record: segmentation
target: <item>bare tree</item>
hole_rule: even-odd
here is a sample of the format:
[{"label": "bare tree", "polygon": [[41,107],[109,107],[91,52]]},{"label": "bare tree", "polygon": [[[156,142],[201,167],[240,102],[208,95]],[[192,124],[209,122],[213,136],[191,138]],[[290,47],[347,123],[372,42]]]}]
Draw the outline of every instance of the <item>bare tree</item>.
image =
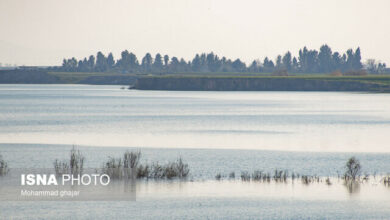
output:
[{"label": "bare tree", "polygon": [[346,179],[355,180],[358,175],[359,175],[361,170],[361,166],[359,160],[354,157],[352,157],[347,161],[346,165],[346,169],[345,176]]}]

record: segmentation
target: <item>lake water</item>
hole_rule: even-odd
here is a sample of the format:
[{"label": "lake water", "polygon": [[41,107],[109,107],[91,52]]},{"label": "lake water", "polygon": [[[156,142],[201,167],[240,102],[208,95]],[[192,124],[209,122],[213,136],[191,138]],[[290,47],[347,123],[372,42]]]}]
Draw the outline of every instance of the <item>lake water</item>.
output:
[{"label": "lake water", "polygon": [[[72,146],[76,144],[86,157],[86,167],[100,167],[109,156],[120,156],[127,148],[141,150],[143,162],[166,162],[181,157],[190,165],[190,182],[181,183],[139,183],[136,202],[94,202],[76,203],[60,202],[54,203],[0,202],[0,219],[12,217],[16,219],[41,218],[55,218],[69,219],[73,214],[85,219],[89,211],[91,219],[156,218],[269,218],[326,218],[349,219],[381,218],[390,214],[390,189],[373,183],[361,186],[359,192],[352,194],[340,183],[336,183],[337,176],[343,173],[346,160],[355,155],[362,163],[364,174],[386,174],[390,172],[390,94],[315,92],[197,92],[125,90],[118,86],[65,85],[0,85],[0,152],[13,168],[43,168],[52,167],[54,159],[66,159]],[[238,180],[217,182],[213,180],[217,172],[226,175],[233,171],[238,176],[241,171],[261,170],[269,173],[276,169],[285,169],[307,175],[332,176],[335,183],[330,187],[320,183],[309,188],[301,184],[271,185],[242,183]]]}]

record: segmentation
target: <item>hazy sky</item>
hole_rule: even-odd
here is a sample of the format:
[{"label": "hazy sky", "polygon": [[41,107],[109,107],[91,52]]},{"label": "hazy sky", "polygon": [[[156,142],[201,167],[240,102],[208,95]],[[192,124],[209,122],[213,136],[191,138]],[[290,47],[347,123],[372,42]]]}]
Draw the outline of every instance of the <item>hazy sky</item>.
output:
[{"label": "hazy sky", "polygon": [[60,65],[64,57],[75,57],[79,59],[99,51],[106,53],[112,51],[117,60],[122,50],[127,49],[137,55],[139,60],[147,52],[173,55],[187,59],[192,58],[195,53],[212,51],[229,58],[240,58],[247,62],[258,58],[262,59],[266,56],[273,58],[289,50],[296,56],[300,47],[306,46],[317,49],[326,42],[335,50],[344,52],[348,48],[361,47],[363,59],[374,58],[390,64],[390,0],[237,0],[233,1],[223,0],[137,0],[122,1],[118,0],[103,1],[95,0],[0,0],[0,63],[35,65]]}]

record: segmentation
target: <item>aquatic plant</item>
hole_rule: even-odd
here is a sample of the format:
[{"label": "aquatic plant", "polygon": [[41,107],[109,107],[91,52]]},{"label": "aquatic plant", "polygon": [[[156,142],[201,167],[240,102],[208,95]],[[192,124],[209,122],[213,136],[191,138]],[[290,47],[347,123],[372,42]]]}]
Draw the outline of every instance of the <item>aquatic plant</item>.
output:
[{"label": "aquatic plant", "polygon": [[235,179],[235,172],[231,172],[229,175],[229,179]]},{"label": "aquatic plant", "polygon": [[63,174],[81,175],[83,171],[85,158],[81,153],[80,151],[75,149],[74,145],[70,152],[70,157],[69,162],[65,161],[61,161],[57,159],[56,158],[53,164],[54,164],[54,166],[55,172],[57,176],[61,176]]},{"label": "aquatic plant", "polygon": [[85,158],[78,149],[77,151],[73,145],[73,147],[70,153],[70,164],[69,166],[71,174],[75,175],[82,174],[84,165]]},{"label": "aquatic plant", "polygon": [[151,178],[160,179],[158,178],[163,178],[164,176],[164,169],[161,165],[160,166],[158,162],[154,163],[152,163],[151,168],[151,170],[149,175]]},{"label": "aquatic plant", "polygon": [[240,177],[241,175],[241,180],[244,181],[250,181],[251,177],[249,173],[246,171],[242,171]]},{"label": "aquatic plant", "polygon": [[117,158],[109,157],[108,161],[103,164],[102,172],[108,175],[112,179],[121,179],[124,177],[123,168],[123,163],[121,158]]},{"label": "aquatic plant", "polygon": [[303,175],[302,174],[301,179],[302,183],[306,185],[310,184],[310,183],[314,182],[314,178],[315,179],[313,176]]},{"label": "aquatic plant", "polygon": [[0,176],[5,176],[8,172],[9,171],[8,164],[3,158],[3,157],[0,153]]},{"label": "aquatic plant", "polygon": [[383,177],[383,184],[386,186],[390,186],[390,176],[388,173],[388,175]]},{"label": "aquatic plant", "polygon": [[176,161],[161,165],[158,162],[154,163],[150,166],[147,164],[140,164],[141,152],[134,152],[126,151],[123,156],[123,159],[119,158],[115,159],[110,157],[108,161],[104,163],[102,168],[102,172],[108,175],[113,179],[124,179],[135,178],[142,179],[140,178],[167,179],[171,179],[175,178],[182,179],[186,178],[188,176],[189,172],[188,164],[183,162],[182,158],[180,158]]},{"label": "aquatic plant", "polygon": [[189,172],[188,164],[185,164],[180,156],[178,160],[177,160],[175,164],[175,168],[177,172],[177,177],[182,178],[186,178],[188,176]]},{"label": "aquatic plant", "polygon": [[[123,156],[123,166],[126,177],[128,177],[132,178],[137,177],[138,173],[138,167],[141,156],[141,152],[139,150],[138,152],[126,151]],[[141,171],[140,174],[143,174]]]},{"label": "aquatic plant", "polygon": [[332,184],[329,177],[327,177],[326,182],[327,185],[332,185]]},{"label": "aquatic plant", "polygon": [[128,179],[132,179],[138,177],[138,175],[143,177],[149,175],[149,167],[139,166],[139,162],[141,157],[141,152],[133,152],[127,151],[123,154],[123,158],[119,158],[109,157],[108,161],[104,163],[102,168],[102,172],[110,176],[110,178],[115,179],[121,179],[123,178]]},{"label": "aquatic plant", "polygon": [[277,168],[274,172],[273,180],[276,182],[286,182],[288,177],[288,171],[286,170],[282,171],[284,170],[277,170]]},{"label": "aquatic plant", "polygon": [[261,181],[262,179],[263,173],[264,172],[260,171],[257,170],[253,172],[252,176],[252,180],[255,181]]},{"label": "aquatic plant", "polygon": [[64,174],[68,174],[70,169],[69,168],[69,164],[65,161],[60,161],[57,159],[56,159],[53,164],[54,164],[54,169],[57,176],[62,176]]},{"label": "aquatic plant", "polygon": [[136,168],[138,165],[141,157],[141,153],[139,150],[138,152],[126,151],[123,156],[123,162],[124,168]]},{"label": "aquatic plant", "polygon": [[181,157],[176,161],[174,162],[170,162],[164,166],[163,167],[163,177],[167,178],[168,179],[177,178],[182,179],[187,177],[189,173],[189,171],[188,164],[184,163]]},{"label": "aquatic plant", "polygon": [[147,165],[142,165],[141,163],[137,169],[136,173],[136,177],[139,178],[149,178],[150,174],[150,169],[148,165],[146,164]]}]

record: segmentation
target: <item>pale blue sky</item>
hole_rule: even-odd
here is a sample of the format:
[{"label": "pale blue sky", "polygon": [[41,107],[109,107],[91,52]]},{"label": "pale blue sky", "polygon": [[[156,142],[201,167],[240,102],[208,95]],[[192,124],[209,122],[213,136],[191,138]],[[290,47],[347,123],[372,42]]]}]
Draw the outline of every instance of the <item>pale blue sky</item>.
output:
[{"label": "pale blue sky", "polygon": [[127,49],[135,53],[139,60],[146,52],[167,54],[190,59],[196,53],[213,51],[229,58],[241,58],[247,62],[258,58],[262,59],[266,56],[273,58],[289,50],[296,56],[300,47],[306,46],[317,49],[324,43],[328,43],[333,49],[344,52],[348,48],[361,47],[363,59],[374,58],[390,64],[390,1],[386,0],[271,0],[242,0],[238,1],[218,0],[211,1],[201,0],[141,0],[137,1],[105,0],[66,0],[61,1],[51,0],[0,0],[0,63],[35,65],[50,65],[61,64],[62,58],[74,56],[79,59],[99,51],[106,53],[112,51],[117,59],[122,50]]}]

